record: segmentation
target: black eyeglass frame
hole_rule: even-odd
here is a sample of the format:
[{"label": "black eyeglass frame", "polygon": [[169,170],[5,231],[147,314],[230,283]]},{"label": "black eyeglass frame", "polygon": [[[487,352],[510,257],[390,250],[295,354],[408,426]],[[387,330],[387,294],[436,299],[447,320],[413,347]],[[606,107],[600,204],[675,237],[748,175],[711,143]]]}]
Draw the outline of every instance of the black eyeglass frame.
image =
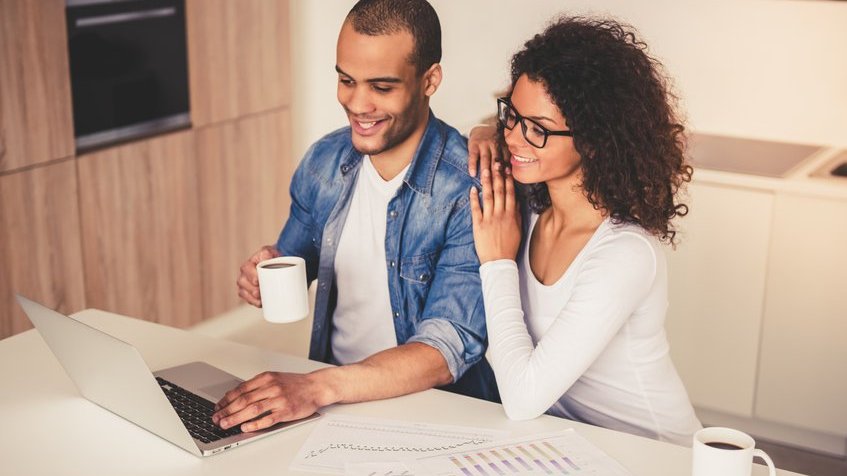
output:
[{"label": "black eyeglass frame", "polygon": [[[505,129],[512,130],[515,126],[509,127],[504,118],[502,112],[504,110],[501,105],[514,113],[516,120],[515,125],[520,123],[523,136],[527,142],[534,147],[539,149],[545,147],[549,136],[565,136],[572,137],[574,133],[570,130],[551,131],[534,120],[520,115],[511,103],[508,97],[497,98],[498,108],[498,113],[497,115],[498,121]],[[537,145],[527,137],[527,131],[528,127],[526,123],[527,121],[531,122],[533,126],[538,127],[543,133],[543,140],[541,145]]]}]

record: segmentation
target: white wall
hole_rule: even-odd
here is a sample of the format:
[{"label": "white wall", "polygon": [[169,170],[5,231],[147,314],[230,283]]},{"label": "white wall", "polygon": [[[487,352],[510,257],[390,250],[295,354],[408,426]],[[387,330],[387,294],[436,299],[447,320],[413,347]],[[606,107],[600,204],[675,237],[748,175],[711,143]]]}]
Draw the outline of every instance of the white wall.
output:
[{"label": "white wall", "polygon": [[[703,131],[749,137],[847,147],[847,2],[800,0],[721,0],[717,1],[663,0],[580,0],[562,1],[540,0],[431,0],[442,20],[445,80],[431,105],[438,116],[457,127],[465,127],[494,111],[494,95],[507,85],[507,63],[512,53],[557,13],[610,15],[634,25],[673,78],[691,127]],[[335,44],[340,26],[353,1],[349,0],[291,0],[292,62],[294,97],[294,153],[301,156],[309,144],[330,130],[345,125],[345,118],[335,98]]]}]

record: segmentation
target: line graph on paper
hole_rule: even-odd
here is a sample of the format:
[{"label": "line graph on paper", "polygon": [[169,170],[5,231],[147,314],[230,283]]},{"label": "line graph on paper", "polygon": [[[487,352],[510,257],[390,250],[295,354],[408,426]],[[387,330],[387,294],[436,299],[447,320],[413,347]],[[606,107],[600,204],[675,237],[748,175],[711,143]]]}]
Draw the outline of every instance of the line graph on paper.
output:
[{"label": "line graph on paper", "polygon": [[345,465],[350,463],[399,462],[413,461],[418,458],[471,449],[485,445],[505,436],[506,432],[475,428],[429,424],[331,414],[321,418],[291,465],[292,470],[320,472],[334,474],[344,474]]}]

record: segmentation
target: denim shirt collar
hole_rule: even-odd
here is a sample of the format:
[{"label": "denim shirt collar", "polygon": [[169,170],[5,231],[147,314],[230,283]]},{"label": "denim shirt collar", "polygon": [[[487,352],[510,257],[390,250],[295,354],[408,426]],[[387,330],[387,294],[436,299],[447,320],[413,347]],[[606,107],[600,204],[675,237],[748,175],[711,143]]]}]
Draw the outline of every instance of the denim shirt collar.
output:
[{"label": "denim shirt collar", "polygon": [[[430,108],[426,128],[403,181],[413,190],[424,195],[431,195],[436,169],[444,151],[447,136],[445,124],[436,118],[434,114]],[[364,156],[352,147],[346,160],[342,162],[340,170],[343,176],[358,167]]]}]

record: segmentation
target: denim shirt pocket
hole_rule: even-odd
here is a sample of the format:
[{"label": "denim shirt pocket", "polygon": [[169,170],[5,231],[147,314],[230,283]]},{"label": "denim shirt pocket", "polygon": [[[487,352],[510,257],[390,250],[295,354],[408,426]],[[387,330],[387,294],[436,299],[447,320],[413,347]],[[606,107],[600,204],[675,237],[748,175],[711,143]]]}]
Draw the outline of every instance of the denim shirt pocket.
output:
[{"label": "denim shirt pocket", "polygon": [[437,253],[433,252],[425,254],[401,259],[400,268],[400,275],[405,282],[424,286],[428,286],[433,277],[435,269],[435,260]]}]

